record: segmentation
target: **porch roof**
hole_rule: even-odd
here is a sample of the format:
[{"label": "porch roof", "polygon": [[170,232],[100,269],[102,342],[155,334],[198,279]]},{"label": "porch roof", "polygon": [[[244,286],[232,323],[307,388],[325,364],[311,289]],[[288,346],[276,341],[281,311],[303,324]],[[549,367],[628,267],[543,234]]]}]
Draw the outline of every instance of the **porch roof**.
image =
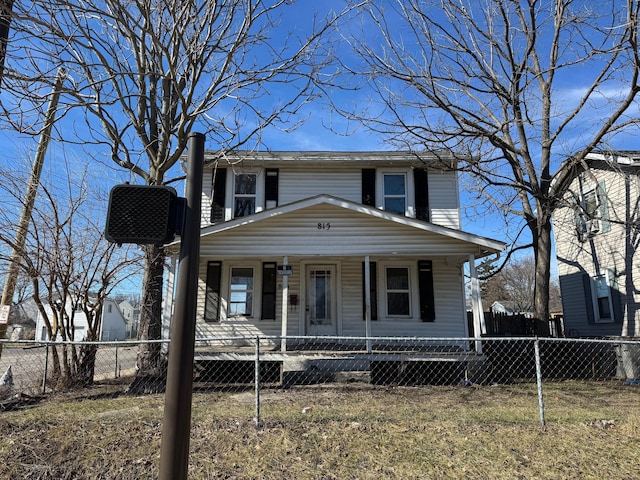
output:
[{"label": "porch roof", "polygon": [[[259,212],[252,215],[201,228],[201,248],[204,253],[215,244],[230,242],[246,242],[244,255],[259,254],[310,255],[398,254],[415,255],[473,255],[480,257],[505,250],[506,244],[500,241],[396,214],[328,195],[320,195]],[[328,228],[321,227],[326,221]],[[281,252],[276,253],[279,246]]]}]

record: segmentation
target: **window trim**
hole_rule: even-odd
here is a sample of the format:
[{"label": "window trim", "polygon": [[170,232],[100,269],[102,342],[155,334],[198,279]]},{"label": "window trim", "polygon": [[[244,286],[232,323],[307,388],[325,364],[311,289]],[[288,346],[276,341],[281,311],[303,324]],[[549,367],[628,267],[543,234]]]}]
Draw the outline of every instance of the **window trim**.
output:
[{"label": "window trim", "polygon": [[[404,216],[408,217],[415,218],[415,193],[413,169],[409,168],[404,169],[379,168],[376,171],[376,186],[375,190],[376,196],[376,208],[385,211],[385,202],[384,177],[387,175],[401,175],[404,177],[405,189],[405,193],[404,197],[405,201],[405,209]],[[389,213],[398,214],[398,213],[389,211]]]},{"label": "window trim", "polygon": [[[383,274],[378,276],[382,294],[380,299],[383,303],[385,318],[390,319],[403,319],[410,320],[414,319],[415,303],[415,294],[413,286],[415,284],[415,280],[413,277],[415,273],[415,269],[410,265],[406,263],[385,262],[380,265]],[[389,295],[390,291],[387,287],[388,283],[388,270],[392,268],[395,269],[405,269],[407,273],[408,286],[406,290],[409,311],[408,314],[393,314],[389,312]],[[399,289],[397,293],[402,293]],[[396,290],[392,290],[391,292],[396,292]]]},{"label": "window trim", "polygon": [[239,171],[232,170],[230,175],[227,173],[226,184],[225,220],[231,220],[243,217],[235,217],[235,201],[236,197],[235,190],[236,175],[256,175],[255,209],[254,214],[264,210],[265,198],[265,169],[260,168],[258,169],[254,169]]},{"label": "window trim", "polygon": [[[235,264],[233,265],[229,265],[228,274],[228,282],[227,289],[228,293],[227,306],[227,318],[232,319],[244,318],[251,319],[255,318],[256,311],[259,311],[259,306],[256,301],[256,293],[262,291],[256,281],[256,267],[252,264]],[[244,293],[251,292],[251,305],[249,314],[245,313],[241,314],[232,314],[232,305],[240,303],[232,301],[233,271],[235,269],[250,269],[252,274],[252,289],[243,290]],[[246,305],[246,298],[244,304]]]}]

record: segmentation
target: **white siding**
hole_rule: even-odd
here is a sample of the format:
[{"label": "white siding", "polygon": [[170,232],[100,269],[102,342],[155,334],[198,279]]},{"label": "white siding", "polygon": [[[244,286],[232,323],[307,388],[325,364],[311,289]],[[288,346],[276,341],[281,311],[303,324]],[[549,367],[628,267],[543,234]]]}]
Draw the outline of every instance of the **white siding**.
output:
[{"label": "white siding", "polygon": [[205,226],[210,224],[210,218],[212,195],[212,170],[207,168],[204,172],[203,179],[201,205],[201,227]]},{"label": "white siding", "polygon": [[[461,279],[461,269],[443,259],[433,261],[436,318],[434,322],[423,322],[418,315],[417,280],[413,289],[412,319],[385,318],[384,311],[383,291],[378,290],[378,304],[379,320],[372,321],[372,335],[377,336],[419,336],[436,337],[449,336],[462,337],[466,336],[466,313],[462,299],[464,294]],[[293,267],[293,273],[289,278],[289,296],[297,295],[300,303],[296,306],[288,305],[287,335],[295,336],[305,334],[305,293],[301,288],[300,275],[305,273],[304,266],[315,263],[336,265],[338,274],[336,287],[338,296],[343,300],[338,304],[337,334],[348,336],[365,336],[365,322],[363,318],[362,301],[363,297],[362,264],[364,257],[344,258],[328,257],[318,260],[313,258],[295,259],[289,262]],[[204,323],[204,295],[206,284],[206,260],[203,260],[200,267],[196,336],[200,338],[217,338],[252,337],[258,335],[268,335],[279,336],[281,332],[281,317],[282,289],[278,288],[276,321],[266,321],[255,318],[228,318],[223,314],[219,323]],[[382,264],[396,259],[389,257],[374,257],[370,260],[379,264],[378,277],[382,275]],[[404,263],[411,266],[415,278],[417,259],[405,259]],[[223,260],[223,272],[238,261]],[[228,282],[223,282],[222,292],[225,298],[228,293]],[[278,279],[281,286],[282,277]]]},{"label": "white siding", "polygon": [[[302,163],[281,165],[275,163],[268,166],[279,169],[278,187],[279,191],[279,205],[284,205],[318,195],[325,194],[358,203],[362,202],[362,168],[367,168],[366,164],[353,165],[335,164],[322,165],[317,163],[307,164]],[[432,223],[456,229],[460,228],[459,198],[457,174],[450,171],[428,170],[430,218]],[[204,173],[202,203],[202,225],[208,225],[211,205],[212,171],[209,167]],[[409,172],[411,168],[409,163],[402,165],[395,164],[385,168],[376,167],[378,172],[385,171]],[[412,176],[408,175],[407,193],[413,193]],[[414,200],[411,194],[408,200],[408,209],[414,212]]]},{"label": "white siding", "polygon": [[359,203],[361,202],[361,169],[332,167],[318,169],[317,167],[313,169],[301,167],[281,169],[279,175],[279,200],[281,205],[290,203],[307,198],[322,194],[326,194]]},{"label": "white siding", "polygon": [[380,255],[394,254],[399,255],[429,254],[434,255],[467,255],[475,251],[472,245],[464,241],[425,231],[409,226],[395,223],[331,205],[322,204],[262,220],[253,224],[243,225],[203,238],[201,242],[201,254],[205,256],[243,256],[250,252],[254,255],[280,256],[287,255],[357,255],[361,254]]}]

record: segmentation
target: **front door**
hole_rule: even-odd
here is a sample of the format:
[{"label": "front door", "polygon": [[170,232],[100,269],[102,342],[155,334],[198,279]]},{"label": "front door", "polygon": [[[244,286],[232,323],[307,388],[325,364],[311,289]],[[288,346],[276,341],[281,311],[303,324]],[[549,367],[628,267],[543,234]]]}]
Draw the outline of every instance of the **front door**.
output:
[{"label": "front door", "polygon": [[337,335],[336,307],[336,293],[335,289],[336,283],[336,269],[334,265],[308,265],[306,271],[307,292],[306,297],[306,335]]}]

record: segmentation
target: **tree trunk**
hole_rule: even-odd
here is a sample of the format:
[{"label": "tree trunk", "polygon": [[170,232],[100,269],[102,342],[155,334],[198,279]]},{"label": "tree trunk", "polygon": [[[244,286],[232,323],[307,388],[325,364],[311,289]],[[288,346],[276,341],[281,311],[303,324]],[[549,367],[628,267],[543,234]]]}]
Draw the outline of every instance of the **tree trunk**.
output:
[{"label": "tree trunk", "polygon": [[80,346],[80,351],[78,369],[78,382],[84,387],[88,387],[94,384],[95,366],[96,356],[98,348],[97,344],[88,344]]},{"label": "tree trunk", "polygon": [[534,316],[537,320],[546,321],[549,319],[549,299],[550,277],[551,253],[551,242],[552,226],[550,218],[543,219],[539,217],[537,228],[534,233],[535,271],[534,308]]},{"label": "tree trunk", "polygon": [[[165,253],[162,247],[147,244],[144,248],[145,254],[145,266],[138,338],[142,340],[161,340],[162,324],[162,294]],[[136,377],[128,389],[130,393],[157,392],[164,390],[166,363],[162,355],[162,345],[158,343],[141,343],[138,350],[137,361],[137,372]]]}]

